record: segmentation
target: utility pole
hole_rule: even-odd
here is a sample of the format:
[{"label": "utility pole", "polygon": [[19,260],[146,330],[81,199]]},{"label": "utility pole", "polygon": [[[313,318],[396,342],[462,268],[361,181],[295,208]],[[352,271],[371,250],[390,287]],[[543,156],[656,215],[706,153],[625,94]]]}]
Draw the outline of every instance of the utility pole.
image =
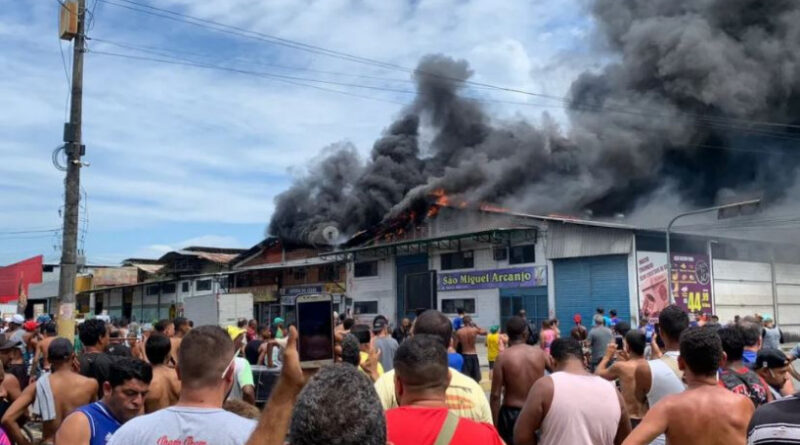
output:
[{"label": "utility pole", "polygon": [[71,94],[70,122],[64,126],[64,138],[67,161],[67,170],[65,182],[65,197],[62,248],[60,270],[57,324],[59,336],[74,340],[75,324],[75,283],[77,272],[77,245],[79,214],[81,157],[85,151],[82,141],[82,99],[83,77],[83,60],[85,49],[85,34],[86,0],[77,0],[77,30],[74,41]]}]

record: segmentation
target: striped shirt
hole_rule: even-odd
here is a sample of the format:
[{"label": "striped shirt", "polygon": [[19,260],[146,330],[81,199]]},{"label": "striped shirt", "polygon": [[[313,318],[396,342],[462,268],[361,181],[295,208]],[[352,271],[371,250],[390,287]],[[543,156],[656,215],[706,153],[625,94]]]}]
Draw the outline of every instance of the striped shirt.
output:
[{"label": "striped shirt", "polygon": [[748,430],[748,445],[800,445],[800,399],[796,393],[795,395],[763,405],[757,409],[750,423]]}]

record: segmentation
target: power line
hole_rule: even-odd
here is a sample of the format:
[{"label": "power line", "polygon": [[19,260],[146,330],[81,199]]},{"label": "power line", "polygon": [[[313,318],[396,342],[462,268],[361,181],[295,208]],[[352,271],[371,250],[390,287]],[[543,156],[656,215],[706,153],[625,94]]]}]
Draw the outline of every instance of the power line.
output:
[{"label": "power line", "polygon": [[[364,99],[403,105],[404,103],[374,97],[355,94],[345,91],[306,84],[300,81],[306,79],[289,76],[258,72],[194,62],[183,60],[173,60],[131,55],[100,51],[90,51],[94,54],[125,58],[130,59],[151,61],[169,64],[189,66],[207,69],[215,69],[259,77],[269,78],[275,80],[295,85],[308,87],[330,92]],[[308,81],[324,83],[336,85],[349,85],[339,82],[331,82],[315,80],[308,80]],[[380,89],[376,87],[369,87],[372,89]]]},{"label": "power line", "polygon": [[[159,58],[92,50],[93,54],[136,60],[146,61],[224,71],[270,79],[295,85],[313,88],[329,92],[365,99],[402,105],[403,103],[376,97],[356,94],[345,91],[312,85],[303,82],[312,82],[356,88],[364,88],[372,90],[406,94],[419,94],[418,92],[407,90],[401,90],[388,88],[322,80],[247,70],[192,61],[188,59],[180,59],[165,55]],[[800,152],[781,152],[774,150],[765,150],[741,148],[704,144],[684,144],[673,148],[689,147],[706,148],[707,149],[775,155],[800,156]],[[509,103],[506,101],[502,101],[472,97],[467,98],[481,102],[490,102]],[[520,105],[539,106],[549,106],[544,104],[516,103]]]},{"label": "power line", "polygon": [[[93,40],[118,47],[184,61],[194,64],[211,65],[204,62],[199,62],[190,58],[172,55],[176,53],[201,57],[208,57],[206,55],[188,51],[177,51],[172,49],[138,45],[125,42],[120,42],[97,38]],[[800,142],[800,136],[791,136],[786,133],[780,133],[767,130],[760,130],[728,124],[702,121],[698,124],[738,130],[743,133],[776,138],[792,141]],[[346,86],[355,88],[379,90],[405,94],[419,94],[415,91],[394,89],[365,85],[297,77],[293,78],[300,81],[328,83],[340,86]],[[562,105],[509,101],[464,95],[464,97],[479,101],[524,106],[562,108]],[[598,112],[604,112],[611,111],[617,113],[623,113],[640,117],[642,113],[625,110],[610,109],[605,107],[593,107],[583,104],[573,104],[572,108],[579,111]],[[300,67],[292,67],[283,65],[256,63],[260,65],[287,69],[354,76],[351,74],[311,70]],[[394,82],[401,80],[381,78],[376,76],[364,76],[379,80]],[[260,73],[266,75],[281,76],[274,73]],[[485,87],[477,87],[471,86],[470,88],[490,89]],[[214,67],[221,69],[229,68],[214,65]]]},{"label": "power line", "polygon": [[[266,63],[262,61],[256,61],[252,59],[243,59],[236,55],[233,59],[236,61],[243,61],[247,63],[259,66],[295,71],[302,71],[326,75],[368,79],[389,82],[412,84],[416,82],[412,79],[390,78],[378,76],[356,73],[348,73],[339,71],[321,70],[302,66],[271,63]],[[183,50],[145,45],[137,45],[132,43],[110,40],[102,38],[92,37],[91,40],[123,48],[139,51],[146,52],[174,57],[173,54],[181,54],[204,58],[212,56],[210,54],[206,54]],[[479,88],[482,89],[490,89],[488,88]]]},{"label": "power line", "polygon": [[129,4],[127,5],[108,0],[98,0],[107,4],[166,19],[186,23],[220,32],[242,36],[296,49],[359,63],[382,67],[388,69],[400,70],[413,73],[411,69],[394,64],[380,61],[304,43],[239,27],[181,13],[129,0],[117,0]]},{"label": "power line", "polygon": [[101,51],[92,51],[93,54],[131,58],[140,58],[143,60],[151,60],[166,63],[182,64],[194,67],[229,71],[242,74],[260,76],[284,80],[289,80],[301,82],[307,82],[327,84],[331,85],[375,90],[405,94],[416,94],[416,91],[395,89],[375,86],[317,79],[285,75],[267,72],[262,72],[205,63],[193,61],[188,59],[176,58],[169,56],[162,56],[178,60],[144,58],[139,56]]},{"label": "power line", "polygon": [[[116,0],[127,4],[118,3],[110,0],[96,0],[118,7],[174,21],[185,23],[223,33],[259,40],[273,44],[357,63],[370,65],[386,69],[397,70],[441,79],[473,86],[477,86],[560,101],[568,105],[576,106],[574,101],[566,97],[528,91],[457,78],[416,70],[396,64],[359,56],[314,45],[304,43],[223,23],[173,11],[130,0]],[[758,125],[765,126],[800,129],[800,125],[789,124],[777,122],[759,121],[716,116],[711,116],[680,112],[680,114],[696,120],[704,121],[710,124],[723,124],[727,122],[749,126]],[[673,118],[653,110],[642,110],[661,118]],[[620,112],[604,105],[601,111],[611,111]],[[640,115],[641,111],[635,112],[627,111],[630,113]]]},{"label": "power line", "polygon": [[39,233],[43,233],[56,232],[61,230],[61,228],[51,228],[53,229],[30,230],[8,231],[0,231],[0,235],[9,235],[24,234]]}]

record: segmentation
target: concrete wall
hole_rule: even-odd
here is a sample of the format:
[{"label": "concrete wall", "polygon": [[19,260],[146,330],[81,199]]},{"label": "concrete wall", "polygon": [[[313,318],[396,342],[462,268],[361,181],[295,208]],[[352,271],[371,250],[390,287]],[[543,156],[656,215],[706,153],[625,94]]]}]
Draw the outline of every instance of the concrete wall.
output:
[{"label": "concrete wall", "polygon": [[800,265],[792,264],[782,264],[778,263],[774,265],[775,269],[775,284],[778,310],[776,315],[776,322],[782,329],[794,331],[800,331]]},{"label": "concrete wall", "polygon": [[[353,262],[349,263],[347,269],[347,295],[355,301],[377,301],[380,313],[387,316],[392,321],[396,319],[396,271],[394,258],[379,260],[377,277],[354,278],[353,273]],[[473,250],[474,260],[474,268],[441,271],[441,254],[452,251],[442,250],[432,250],[429,254],[429,268],[440,273],[446,273],[464,271],[486,270],[537,265],[547,265],[543,243],[536,243],[536,263],[509,265],[508,260],[494,261],[492,245],[486,244],[479,244],[473,247],[463,247],[463,250]],[[438,309],[442,310],[442,301],[448,299],[475,298],[476,313],[472,314],[477,324],[485,327],[500,323],[500,312],[499,289],[477,289],[475,290],[445,291],[438,291]]]},{"label": "concrete wall", "polygon": [[772,273],[770,263],[722,260],[713,260],[715,310],[722,323],[732,321],[735,315],[770,314],[774,313],[773,304]]},{"label": "concrete wall", "polygon": [[[442,310],[443,300],[473,298],[475,299],[475,313],[470,314],[477,325],[485,327],[500,323],[499,289],[477,289],[475,290],[445,291],[438,291],[438,305],[437,309]],[[433,269],[441,273],[450,273],[464,271],[495,269],[509,266],[507,261],[498,262],[494,260],[492,248],[485,247],[473,249],[474,267],[469,269],[457,269],[441,271],[441,255],[447,251],[434,253],[431,257]],[[447,314],[451,319],[458,314]]]},{"label": "concrete wall", "polygon": [[[354,263],[350,262],[347,266],[347,295],[355,301],[365,302],[372,301],[378,301],[378,312],[385,315],[392,321],[396,319],[396,273],[394,259],[392,258],[378,260],[378,276],[354,278]],[[366,315],[377,315],[375,314],[364,314],[364,318],[373,318]]]}]

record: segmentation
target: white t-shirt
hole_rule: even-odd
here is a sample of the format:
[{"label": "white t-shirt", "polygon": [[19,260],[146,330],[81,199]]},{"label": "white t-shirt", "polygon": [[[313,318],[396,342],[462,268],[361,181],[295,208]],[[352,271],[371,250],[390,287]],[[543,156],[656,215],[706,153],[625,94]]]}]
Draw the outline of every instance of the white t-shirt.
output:
[{"label": "white t-shirt", "polygon": [[108,445],[188,444],[229,445],[244,445],[256,426],[256,422],[239,416],[221,409],[172,406],[155,412],[151,414],[138,417],[127,422],[114,433]]},{"label": "white t-shirt", "polygon": [[239,357],[235,357],[235,368],[234,373],[235,377],[234,384],[228,397],[228,399],[243,399],[243,388],[247,386],[254,386],[254,378],[251,365],[249,363],[246,359]]}]

